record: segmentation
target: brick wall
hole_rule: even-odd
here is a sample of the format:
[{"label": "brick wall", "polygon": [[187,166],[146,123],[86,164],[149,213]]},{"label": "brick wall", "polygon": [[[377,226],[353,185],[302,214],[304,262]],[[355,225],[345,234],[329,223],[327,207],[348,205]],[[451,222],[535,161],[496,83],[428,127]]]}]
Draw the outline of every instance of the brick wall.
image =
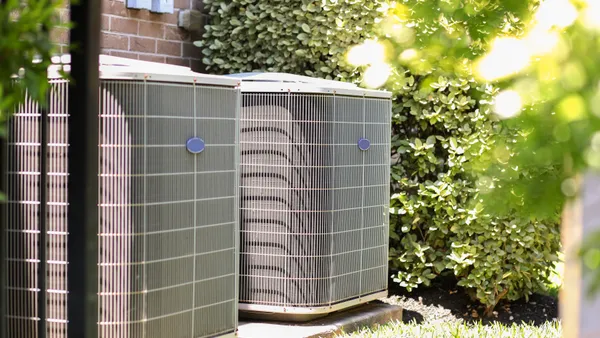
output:
[{"label": "brick wall", "polygon": [[[201,69],[201,50],[191,44],[194,40],[187,31],[178,28],[177,23],[179,9],[192,9],[197,0],[174,0],[174,14],[166,14],[152,13],[147,10],[129,9],[125,7],[125,0],[102,0],[101,39],[100,43],[101,53],[116,56],[192,67],[194,69]],[[68,32],[65,28],[58,28],[53,33],[53,38],[61,47],[61,52],[67,52]],[[67,8],[61,10],[61,19],[67,22],[69,13]]]}]

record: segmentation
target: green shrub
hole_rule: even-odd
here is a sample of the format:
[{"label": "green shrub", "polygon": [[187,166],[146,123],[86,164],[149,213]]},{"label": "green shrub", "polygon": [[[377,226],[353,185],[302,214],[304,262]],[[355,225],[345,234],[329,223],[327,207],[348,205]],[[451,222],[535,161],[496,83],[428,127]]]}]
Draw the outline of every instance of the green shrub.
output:
[{"label": "green shrub", "polygon": [[[489,106],[496,92],[495,88],[478,84],[472,79],[414,76],[397,67],[394,76],[388,81],[387,89],[394,92],[393,153],[390,244],[390,264],[397,282],[409,289],[429,284],[430,280],[445,272],[456,274],[460,284],[490,309],[502,298],[517,299],[543,288],[543,282],[553,265],[559,245],[558,225],[555,221],[544,222],[510,217],[493,217],[485,213],[477,198],[481,187],[486,187],[470,172],[470,165],[492,149],[493,135],[501,131],[502,125],[493,119]],[[344,62],[343,56],[348,48],[377,34],[374,25],[382,17],[378,9],[381,1],[324,1],[324,6],[315,1],[305,1],[295,9],[285,1],[205,0],[211,9],[212,21],[200,45],[206,57],[204,61],[213,73],[226,73],[258,70],[277,71],[354,81],[361,72]]]},{"label": "green shrub", "polygon": [[384,0],[325,0],[321,1],[241,0],[203,0],[210,11],[211,23],[206,28],[203,40],[196,43],[202,50],[204,56],[203,61],[209,71],[219,73],[247,72],[257,70],[292,73],[325,78],[349,79],[355,76],[354,68],[346,63],[344,55],[348,47],[360,43],[374,30],[373,26],[382,13],[379,9]]},{"label": "green shrub", "polygon": [[473,79],[456,79],[421,77],[400,73],[390,80],[389,88],[396,94],[394,117],[393,156],[395,163],[392,169],[393,189],[392,201],[390,265],[397,273],[394,278],[400,285],[410,289],[422,284],[426,285],[445,270],[452,270],[462,286],[491,310],[500,299],[514,300],[543,289],[545,280],[550,273],[557,256],[560,240],[558,223],[554,220],[539,221],[515,218],[508,215],[494,217],[486,213],[478,198],[479,193],[490,184],[477,179],[472,173],[471,165],[480,162],[481,156],[493,148],[494,136],[503,126],[493,118],[489,108],[497,89],[490,86],[478,85]]}]

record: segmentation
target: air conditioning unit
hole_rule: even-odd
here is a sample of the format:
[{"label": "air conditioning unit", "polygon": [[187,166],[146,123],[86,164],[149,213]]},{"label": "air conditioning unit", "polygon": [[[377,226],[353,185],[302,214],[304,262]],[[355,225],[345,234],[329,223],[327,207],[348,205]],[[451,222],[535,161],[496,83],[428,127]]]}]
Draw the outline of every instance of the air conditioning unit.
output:
[{"label": "air conditioning unit", "polygon": [[[237,326],[238,258],[238,121],[240,93],[236,79],[192,73],[188,68],[100,56],[99,162],[98,251],[99,287],[98,338],[183,338],[234,335]],[[64,338],[68,330],[66,301],[68,296],[66,276],[69,259],[67,255],[67,199],[69,142],[68,137],[68,83],[52,68],[49,73],[52,85],[48,114],[47,201],[40,201],[40,106],[29,100],[20,108],[10,123],[6,154],[8,165],[8,213],[4,216],[8,250],[7,275],[6,338],[37,338],[38,308],[39,230],[40,202],[47,203],[47,261],[43,263],[47,272],[47,327],[46,337]]]},{"label": "air conditioning unit", "polygon": [[268,316],[283,315],[292,320],[305,320],[383,297],[387,294],[391,117],[391,94],[387,92],[361,89],[355,85],[286,74],[246,73],[231,76],[241,80],[242,98],[240,124],[241,217],[240,310],[254,316]]}]

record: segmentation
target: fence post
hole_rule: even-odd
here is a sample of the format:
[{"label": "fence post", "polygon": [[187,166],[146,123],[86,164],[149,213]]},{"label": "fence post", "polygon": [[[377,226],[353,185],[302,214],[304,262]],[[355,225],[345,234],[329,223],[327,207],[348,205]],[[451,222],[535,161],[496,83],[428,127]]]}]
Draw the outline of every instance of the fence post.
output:
[{"label": "fence post", "polygon": [[71,21],[74,25],[70,32],[71,78],[68,103],[69,117],[68,136],[69,144],[68,167],[69,171],[68,188],[68,257],[69,263],[67,276],[68,294],[68,338],[97,338],[98,304],[98,237],[98,215],[97,211],[98,197],[98,133],[99,97],[99,62],[100,16],[102,5],[99,0],[78,0],[70,6]]},{"label": "fence post", "polygon": [[578,254],[582,241],[592,233],[600,230],[600,176],[591,174],[580,177],[581,194],[575,199],[567,203],[564,212],[561,232],[563,248],[565,253],[564,276],[564,281],[559,298],[560,313],[563,329],[563,337],[573,338],[586,337],[600,337],[600,322],[597,317],[600,312],[600,294],[594,299],[589,299],[586,293],[589,287],[589,281],[583,273],[582,261]]}]

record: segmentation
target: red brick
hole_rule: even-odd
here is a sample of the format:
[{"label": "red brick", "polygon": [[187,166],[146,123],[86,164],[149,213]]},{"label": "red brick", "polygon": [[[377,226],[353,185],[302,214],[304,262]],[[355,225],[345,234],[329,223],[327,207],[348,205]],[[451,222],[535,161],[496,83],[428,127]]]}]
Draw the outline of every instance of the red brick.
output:
[{"label": "red brick", "polygon": [[102,32],[101,37],[100,47],[104,48],[115,49],[126,50],[128,49],[129,41],[128,37],[119,35]]},{"label": "red brick", "polygon": [[139,21],[139,35],[141,36],[145,36],[157,38],[162,38],[164,35],[164,27],[162,24],[158,23],[145,22],[141,21],[140,23]]},{"label": "red brick", "polygon": [[108,0],[103,0],[102,4],[103,8],[102,11],[104,14],[108,14],[136,19],[149,20],[150,14],[148,10],[130,9],[127,8],[124,2],[120,1]]},{"label": "red brick", "polygon": [[194,0],[174,0],[174,8],[185,9],[191,9],[191,2]]},{"label": "red brick", "polygon": [[166,63],[168,64],[182,66],[189,67],[190,65],[189,59],[180,58],[168,57],[166,59]]},{"label": "red brick", "polygon": [[109,55],[113,56],[126,58],[133,59],[138,59],[138,54],[136,53],[120,51],[111,51],[110,50]]},{"label": "red brick", "polygon": [[164,38],[167,40],[171,40],[184,41],[188,39],[190,35],[187,31],[176,26],[165,26],[164,29],[165,29],[165,33]]},{"label": "red brick", "polygon": [[102,15],[101,18],[101,29],[107,31],[110,29],[110,17],[106,15]]},{"label": "red brick", "polygon": [[178,12],[176,9],[175,13],[171,14],[167,13],[149,13],[149,16],[147,20],[155,22],[161,22],[167,24],[175,24],[175,26],[178,22]]},{"label": "red brick", "polygon": [[110,21],[110,25],[111,31],[116,32],[128,34],[138,34],[138,21],[132,19],[115,17],[111,17]]},{"label": "red brick", "polygon": [[174,56],[181,56],[181,43],[179,42],[165,41],[157,41],[157,53],[160,54],[164,54]]},{"label": "red brick", "polygon": [[50,38],[52,42],[60,44],[65,44],[69,43],[69,31],[67,28],[61,27],[56,27],[51,30],[50,34]]},{"label": "red brick", "polygon": [[182,56],[187,57],[193,57],[197,58],[201,56],[201,48],[197,47],[191,43],[184,43],[183,45],[182,52]]},{"label": "red brick", "polygon": [[163,56],[152,55],[146,54],[139,54],[139,60],[148,61],[154,62],[165,63],[165,57]]},{"label": "red brick", "polygon": [[110,0],[103,0],[102,3],[102,13],[106,14],[110,14],[120,16],[127,17],[128,15],[128,11],[124,3],[122,2]]},{"label": "red brick", "polygon": [[59,22],[62,23],[66,23],[70,22],[70,13],[69,9],[63,8],[58,10],[59,16]]},{"label": "red brick", "polygon": [[147,38],[133,37],[131,37],[130,46],[130,50],[133,51],[149,53],[155,53],[156,51],[156,40]]}]

